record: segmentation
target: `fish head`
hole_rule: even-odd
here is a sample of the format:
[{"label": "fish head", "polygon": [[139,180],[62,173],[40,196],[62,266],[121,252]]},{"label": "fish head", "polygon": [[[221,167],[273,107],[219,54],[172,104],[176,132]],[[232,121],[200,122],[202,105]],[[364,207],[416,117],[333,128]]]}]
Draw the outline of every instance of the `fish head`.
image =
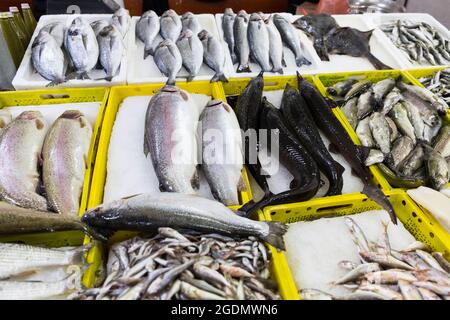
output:
[{"label": "fish head", "polygon": [[232,8],[226,8],[224,11],[224,15],[230,15],[234,16],[234,12]]},{"label": "fish head", "polygon": [[173,42],[169,39],[164,39],[166,40],[161,41],[156,50],[160,49],[160,48],[173,46]]},{"label": "fish head", "polygon": [[238,16],[247,17],[248,15],[248,14],[245,10],[241,10],[238,12]]},{"label": "fish head", "polygon": [[230,112],[232,111],[231,107],[226,103],[220,100],[213,100],[209,101],[206,107],[207,108],[223,108],[226,110],[224,111]]},{"label": "fish head", "polygon": [[39,111],[23,111],[17,118],[17,119],[24,120],[30,120],[43,119],[43,116],[41,112]]},{"label": "fish head", "polygon": [[204,40],[210,37],[210,35],[208,31],[204,29],[198,33],[198,35],[199,39],[203,41]]},{"label": "fish head", "polygon": [[115,26],[111,25],[108,25],[101,29],[100,33],[99,31],[99,36],[102,37],[115,37],[119,36],[119,32]]},{"label": "fish head", "polygon": [[192,37],[193,36],[194,36],[193,32],[189,29],[184,29],[186,30],[182,31],[178,40],[187,39]]},{"label": "fish head", "polygon": [[145,18],[149,18],[158,17],[155,11],[151,10],[146,11],[145,13],[143,13],[142,17]]},{"label": "fish head", "polygon": [[188,11],[189,12],[185,12],[182,16],[181,19],[184,20],[189,19],[194,17],[194,14],[193,13]]},{"label": "fish head", "polygon": [[260,14],[258,13],[252,13],[250,17],[250,21],[262,21],[262,18]]},{"label": "fish head", "polygon": [[168,17],[172,17],[177,16],[177,13],[172,9],[168,9],[170,10],[166,10],[161,17],[164,18]]}]

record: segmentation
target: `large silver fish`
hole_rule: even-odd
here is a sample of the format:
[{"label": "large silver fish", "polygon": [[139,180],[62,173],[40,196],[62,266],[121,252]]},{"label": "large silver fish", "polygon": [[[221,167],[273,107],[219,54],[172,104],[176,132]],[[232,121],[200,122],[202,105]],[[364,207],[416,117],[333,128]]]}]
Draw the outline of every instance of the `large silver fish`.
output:
[{"label": "large silver fish", "polygon": [[47,134],[42,151],[43,165],[43,180],[48,199],[49,205],[56,212],[67,215],[78,216],[79,209],[87,162],[87,158],[92,136],[92,129],[90,124],[81,112],[74,110],[68,110],[63,113],[54,123]]},{"label": "large silver fish", "polygon": [[99,46],[94,31],[91,26],[79,17],[74,19],[66,34],[65,45],[71,59],[72,63],[79,78],[83,79],[88,77],[87,73],[95,67],[98,61],[99,53]]},{"label": "large silver fish", "polygon": [[144,151],[145,155],[150,154],[155,171],[162,191],[195,194],[194,186],[196,189],[199,184],[196,167],[197,163],[197,147],[196,134],[199,116],[198,111],[192,103],[187,92],[175,86],[166,85],[157,94],[152,97],[148,107],[145,121]]},{"label": "large silver fish", "polygon": [[182,57],[182,62],[184,67],[188,71],[189,75],[187,79],[188,82],[192,81],[193,79],[198,73],[203,63],[203,51],[204,49],[201,41],[195,33],[188,29],[181,33],[181,35],[176,44],[179,50]]},{"label": "large silver fish", "polygon": [[250,18],[248,26],[248,39],[252,55],[263,71],[268,72],[272,70],[270,63],[269,46],[270,42],[269,35],[266,25],[259,14],[253,13]]},{"label": "large silver fish", "polygon": [[222,20],[222,27],[224,39],[228,46],[229,52],[230,52],[233,64],[237,62],[237,58],[235,52],[235,46],[234,33],[233,29],[235,18],[236,16],[231,8],[226,8],[223,15]]},{"label": "large silver fish", "polygon": [[233,27],[234,43],[234,50],[237,57],[238,64],[237,71],[238,73],[243,72],[251,72],[249,65],[250,54],[250,50],[247,33],[248,31],[249,15],[244,11],[246,10],[241,10],[235,18]]},{"label": "large silver fish", "polygon": [[149,10],[144,13],[140,18],[136,24],[136,36],[143,42],[145,46],[144,51],[144,60],[150,55],[154,55],[153,44],[160,31],[160,21],[158,16],[153,10]]},{"label": "large silver fish", "polygon": [[206,30],[202,30],[198,35],[203,45],[204,50],[203,53],[204,61],[209,67],[215,71],[215,73],[210,82],[218,82],[216,81],[228,82],[228,80],[224,74],[225,56],[221,42],[215,37],[206,31]]},{"label": "large silver fish", "polygon": [[53,36],[51,36],[47,31],[41,31],[34,40],[32,46],[32,61],[34,69],[44,78],[52,82],[48,85],[54,85],[59,84],[65,81],[66,63],[64,53]]},{"label": "large silver fish", "polygon": [[181,19],[182,25],[182,31],[191,30],[193,34],[197,35],[201,30],[202,29],[200,24],[196,16],[191,12],[187,12],[182,15]]},{"label": "large silver fish", "polygon": [[168,77],[167,84],[174,85],[176,81],[176,77],[182,66],[182,58],[178,48],[175,43],[170,40],[163,40],[158,46],[155,51],[154,56],[154,61],[161,72],[163,74]]},{"label": "large silver fish", "polygon": [[156,228],[170,226],[175,229],[179,228],[218,233],[235,237],[251,235],[263,240],[279,249],[285,249],[283,236],[287,229],[287,225],[276,222],[260,222],[240,217],[221,203],[194,195],[188,195],[176,193],[163,193],[155,195],[145,194],[133,196],[106,204],[90,210],[83,215],[82,221],[93,228],[112,230],[134,230],[143,231],[152,230]]},{"label": "large silver fish", "polygon": [[217,200],[228,206],[239,205],[238,189],[242,190],[246,188],[243,182],[241,173],[243,165],[242,137],[238,121],[234,112],[230,106],[222,101],[214,100],[209,103],[203,112],[200,118],[202,125],[202,141],[203,145],[202,156],[202,167],[208,182],[211,188],[212,193]]},{"label": "large silver fish", "polygon": [[128,10],[123,8],[120,8],[113,14],[112,19],[112,25],[114,25],[119,31],[122,35],[124,38],[127,33],[129,29],[131,23],[131,19],[130,14]]},{"label": "large silver fish", "polygon": [[283,47],[282,39],[280,34],[278,30],[274,24],[271,17],[266,23],[267,28],[269,36],[269,46],[270,60],[273,66],[272,72],[283,74],[283,66],[285,66]]},{"label": "large silver fish", "polygon": [[274,23],[279,31],[284,43],[291,49],[295,56],[295,60],[298,67],[300,67],[303,65],[311,65],[311,63],[303,54],[299,38],[296,32],[297,32],[291,24],[284,18],[280,14],[275,14],[273,18]]},{"label": "large silver fish", "polygon": [[181,20],[177,13],[174,10],[170,9],[163,13],[160,19],[160,33],[163,38],[167,40],[172,40],[170,41],[176,42],[182,30],[182,25]]},{"label": "large silver fish", "polygon": [[25,111],[16,118],[15,120],[5,127],[0,138],[0,197],[12,204],[26,208],[30,208],[42,211],[47,211],[47,200],[36,192],[39,183],[38,162],[41,153],[46,131],[46,126],[42,114],[37,111]]},{"label": "large silver fish", "polygon": [[122,37],[118,30],[114,26],[110,25],[102,29],[102,31],[98,34],[97,38],[99,46],[100,54],[99,60],[106,74],[105,80],[111,81],[114,77],[118,75],[124,51],[125,50]]}]

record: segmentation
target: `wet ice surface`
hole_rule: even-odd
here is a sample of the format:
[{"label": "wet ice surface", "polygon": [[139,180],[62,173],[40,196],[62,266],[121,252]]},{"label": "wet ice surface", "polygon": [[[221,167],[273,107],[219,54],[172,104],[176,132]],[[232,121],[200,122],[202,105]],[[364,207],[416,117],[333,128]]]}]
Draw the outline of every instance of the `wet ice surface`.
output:
[{"label": "wet ice surface", "polygon": [[[360,263],[357,249],[352,240],[348,229],[344,222],[344,216],[335,218],[326,218],[308,222],[300,222],[291,224],[285,238],[287,250],[286,254],[289,266],[298,289],[303,288],[313,288],[337,295],[344,295],[351,292],[342,286],[333,286],[329,284],[341,277],[348,271],[338,266],[339,261],[348,260],[356,263]],[[382,236],[383,228],[381,221],[389,222],[388,232],[391,246],[395,250],[403,249],[415,240],[399,221],[398,227],[392,224],[386,211],[379,210],[366,212],[350,216],[362,229],[369,241],[377,241]]]},{"label": "wet ice surface", "polygon": [[[289,185],[293,178],[286,168],[280,164],[278,170],[274,172],[269,171],[271,160],[273,160],[272,164],[274,164],[278,161],[276,156],[273,157],[267,156],[267,148],[262,144],[261,150],[258,156],[265,171],[272,175],[268,178],[269,189],[274,193],[278,193],[289,190]],[[357,192],[361,192],[363,188],[363,184],[359,178],[352,175],[350,166],[340,154],[332,154],[332,157],[345,168],[343,176],[344,182],[342,193],[345,194]],[[283,90],[276,90],[274,91],[265,91],[264,95],[275,107],[280,108]],[[320,189],[316,196],[317,197],[323,197],[328,188],[328,180],[321,174],[323,182],[326,182]],[[252,185],[252,191],[255,190],[254,195],[256,199],[262,196],[260,188],[255,186],[255,182]],[[329,148],[329,140],[321,133],[322,138],[326,147]]]},{"label": "wet ice surface", "polygon": [[[107,177],[104,192],[104,203],[108,202],[132,195],[142,193],[160,193],[158,180],[152,164],[150,154],[146,157],[143,151],[145,123],[145,117],[147,109],[151,96],[137,96],[124,99],[118,111],[114,124],[109,145],[107,167]],[[189,94],[195,106],[201,110],[206,106],[211,97],[205,95],[195,94]],[[213,199],[208,183],[200,171],[200,187],[199,194],[207,198]]]}]

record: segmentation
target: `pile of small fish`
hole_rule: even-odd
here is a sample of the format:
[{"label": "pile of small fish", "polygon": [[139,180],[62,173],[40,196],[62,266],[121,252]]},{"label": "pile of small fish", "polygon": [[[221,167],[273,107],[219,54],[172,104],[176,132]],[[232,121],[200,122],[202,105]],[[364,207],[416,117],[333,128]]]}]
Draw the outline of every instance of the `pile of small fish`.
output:
[{"label": "pile of small fish", "polygon": [[431,252],[426,245],[418,241],[413,243],[403,250],[397,251],[391,248],[387,231],[388,224],[384,223],[384,231],[380,240],[376,243],[368,242],[363,232],[353,219],[346,217],[346,223],[349,228],[353,241],[358,249],[361,265],[350,261],[343,261],[338,265],[350,271],[339,279],[333,282],[334,285],[341,285],[353,292],[345,296],[334,296],[316,289],[304,289],[300,291],[303,298],[313,300],[450,300],[450,264],[440,252]]},{"label": "pile of small fish", "polygon": [[224,300],[228,299],[249,300],[279,300],[280,296],[276,292],[276,285],[269,278],[270,253],[261,242],[257,241],[254,237],[243,238],[238,240],[216,234],[180,233],[170,228],[159,228],[156,236],[150,239],[136,238],[112,245],[109,255],[106,279],[101,287],[84,290],[72,295],[71,299],[106,300],[137,300],[141,299],[180,300]]},{"label": "pile of small fish", "polygon": [[[57,249],[51,249],[18,244],[12,244],[0,243],[0,300],[22,300],[47,299],[65,296],[77,290],[80,290],[81,284],[81,266],[83,263],[83,255],[88,247]],[[49,279],[61,277],[57,268],[64,268],[62,279]]]},{"label": "pile of small fish", "polygon": [[303,16],[293,23],[295,27],[305,32],[308,36],[312,38],[315,49],[322,61],[329,61],[329,54],[348,55],[354,57],[362,57],[368,59],[376,69],[392,69],[380,61],[371,53],[369,43],[373,30],[364,32],[350,27],[340,27],[332,16],[322,13],[320,14],[311,14]]},{"label": "pile of small fish", "polygon": [[441,116],[445,115],[449,107],[440,97],[421,87],[407,84],[399,79],[388,78],[373,84],[367,80],[350,78],[327,89],[329,93],[344,101],[341,109],[357,135],[362,145],[367,148],[364,159],[367,166],[378,163],[380,168],[390,179],[392,183],[406,183],[411,186],[418,186],[428,182],[436,191],[449,182],[450,178],[448,164],[445,158],[450,157],[450,126],[442,124]]},{"label": "pile of small fish", "polygon": [[[395,224],[396,217],[392,206],[382,191],[371,183],[370,173],[361,160],[364,151],[361,147],[354,145],[343,126],[333,113],[329,104],[315,87],[298,75],[298,90],[287,85],[284,92],[280,111],[272,105],[263,96],[264,81],[261,73],[258,77],[253,78],[237,101],[236,112],[241,127],[248,136],[245,142],[245,159],[247,167],[264,191],[265,195],[261,201],[257,202],[250,201],[240,209],[241,214],[250,215],[260,208],[270,205],[303,201],[308,200],[315,196],[320,186],[320,169],[331,183],[327,195],[335,195],[340,194],[343,186],[343,180],[342,176],[344,168],[332,158],[319,133],[319,128],[331,142],[330,150],[341,153],[363,182],[364,186],[363,193],[377,202],[388,212]],[[291,190],[275,194],[270,191],[265,177],[262,173],[260,162],[252,160],[252,155],[258,154],[259,148],[258,144],[250,143],[261,138],[257,134],[262,128],[269,135],[275,135],[279,146],[279,162],[295,177],[291,183]]]},{"label": "pile of small fish", "polygon": [[450,41],[435,28],[425,22],[417,22],[406,20],[398,20],[380,26],[380,29],[391,39],[395,46],[405,53],[411,62],[422,65],[448,65],[450,62]]},{"label": "pile of small fish", "polygon": [[431,77],[423,77],[418,80],[429,90],[446,102],[450,107],[450,69],[444,69],[439,71],[438,71]]},{"label": "pile of small fish", "polygon": [[251,60],[258,64],[263,72],[273,72],[283,74],[283,67],[286,67],[283,51],[283,43],[294,53],[296,66],[311,65],[311,62],[305,56],[303,46],[295,30],[289,22],[281,14],[275,14],[268,16],[261,12],[249,14],[244,10],[239,11],[237,16],[230,7],[224,10],[222,21],[222,26],[224,37],[231,55],[233,64],[238,64],[237,72],[251,72],[249,65]]},{"label": "pile of small fish", "polygon": [[176,77],[183,65],[189,74],[186,81],[192,81],[197,75],[203,63],[203,62],[215,72],[210,82],[222,81],[228,82],[224,74],[225,58],[224,51],[220,40],[207,31],[203,29],[197,17],[192,12],[187,12],[180,17],[174,10],[169,9],[160,17],[152,10],[143,13],[136,25],[136,37],[144,43],[144,59],[151,55],[160,71],[168,78],[167,84],[175,85]]},{"label": "pile of small fish", "polygon": [[82,16],[75,18],[67,30],[63,22],[55,22],[42,27],[32,44],[32,62],[35,70],[44,78],[52,82],[47,86],[57,85],[72,79],[90,79],[88,73],[92,70],[97,68],[105,70],[105,78],[92,80],[105,80],[110,81],[118,74],[125,49],[124,38],[128,31],[131,19],[128,10],[122,8],[115,12],[110,20],[99,20],[90,24],[86,22]]},{"label": "pile of small fish", "polygon": [[91,141],[92,128],[89,122],[79,110],[67,110],[49,127],[40,111],[25,111],[14,119],[4,109],[1,120],[6,126],[0,130],[0,199],[18,207],[42,211],[50,210],[65,215],[78,216],[81,196],[86,168],[86,161]]}]

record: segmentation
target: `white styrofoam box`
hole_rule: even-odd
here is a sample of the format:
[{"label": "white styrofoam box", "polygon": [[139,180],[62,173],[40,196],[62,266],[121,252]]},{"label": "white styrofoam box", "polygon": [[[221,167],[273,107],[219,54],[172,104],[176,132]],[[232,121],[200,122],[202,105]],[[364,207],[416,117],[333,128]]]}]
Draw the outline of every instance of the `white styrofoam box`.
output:
[{"label": "white styrofoam box", "polygon": [[[346,55],[329,54],[330,61],[321,61],[317,73],[345,72],[356,71],[376,70],[376,68],[371,64],[367,58],[359,57],[353,57]],[[396,55],[390,50],[389,51],[383,42],[387,42],[384,37],[380,37],[378,33],[374,31],[369,42],[371,53],[380,60],[380,61],[394,69],[399,69],[402,65],[402,61],[398,59]],[[332,15],[340,27],[350,27],[365,32],[375,28],[365,20],[367,20],[363,15],[348,14],[344,15]],[[313,42],[308,38],[309,43],[313,46]],[[302,16],[295,16],[294,21]]]},{"label": "white styrofoam box", "polygon": [[381,25],[399,20],[409,20],[415,22],[423,22],[427,23],[437,30],[442,36],[448,40],[450,40],[450,31],[432,16],[425,13],[399,13],[379,14],[373,13],[375,14],[365,14],[363,15],[369,24],[374,26],[376,28],[375,32],[380,39],[384,38],[383,42],[388,50],[396,56],[401,63],[401,69],[408,69],[420,67],[434,67],[429,64],[420,64],[416,62],[412,62],[409,58],[407,53],[397,48],[389,37],[379,28]]},{"label": "white styrofoam box", "polygon": [[[135,32],[136,25],[140,17],[133,17],[132,20],[129,44],[128,52],[129,64],[127,80],[128,84],[156,83],[165,82],[167,81],[167,77],[162,74],[155,63],[152,56],[149,55],[144,61],[144,43],[137,38]],[[219,35],[214,18],[213,14],[200,14],[196,16],[202,28],[208,31],[210,34],[219,39]],[[203,64],[198,74],[193,81],[200,80],[210,80],[213,76],[216,73],[204,63]],[[186,81],[188,73],[183,66],[177,76],[177,81]],[[154,47],[162,41],[162,37],[158,35],[154,42],[153,47]],[[224,72],[225,74],[230,73],[226,71],[231,68],[226,62]],[[226,50],[226,45],[222,50]]]},{"label": "white styrofoam box", "polygon": [[[89,23],[102,19],[109,20],[113,14],[75,14],[73,15],[46,15],[41,17],[38,23],[21,63],[13,81],[13,86],[18,90],[24,90],[45,88],[50,82],[37,73],[34,68],[31,57],[31,49],[34,39],[42,28],[47,25],[54,22],[63,22],[67,29],[74,19],[80,16]],[[122,59],[119,74],[114,77],[111,82],[104,80],[92,80],[106,77],[104,70],[91,70],[88,74],[91,79],[80,80],[78,79],[70,80],[56,86],[60,88],[79,87],[108,87],[126,84],[126,77],[128,64],[128,60],[125,47]],[[123,40],[126,47],[129,41],[128,39],[131,32],[128,32]]]},{"label": "white styrofoam box", "polygon": [[[284,45],[284,57],[287,67],[283,67],[283,75],[295,75],[297,71],[301,72],[303,74],[312,74],[316,72],[320,64],[320,60],[311,43],[303,32],[295,28],[298,34],[300,44],[306,58],[311,61],[311,65],[307,66],[297,67],[294,54],[289,48]],[[226,76],[232,78],[253,77],[258,75],[261,70],[260,66],[251,61],[249,65],[252,72],[248,73],[238,73],[236,72],[238,64],[233,65],[226,41],[224,39],[222,24],[222,18],[223,14],[216,14],[215,17],[219,34],[226,52],[227,65],[232,67],[230,73],[226,73]],[[292,14],[286,13],[279,13],[290,22],[294,22],[295,18]],[[278,73],[266,72],[263,74],[271,76],[281,75]]]}]

